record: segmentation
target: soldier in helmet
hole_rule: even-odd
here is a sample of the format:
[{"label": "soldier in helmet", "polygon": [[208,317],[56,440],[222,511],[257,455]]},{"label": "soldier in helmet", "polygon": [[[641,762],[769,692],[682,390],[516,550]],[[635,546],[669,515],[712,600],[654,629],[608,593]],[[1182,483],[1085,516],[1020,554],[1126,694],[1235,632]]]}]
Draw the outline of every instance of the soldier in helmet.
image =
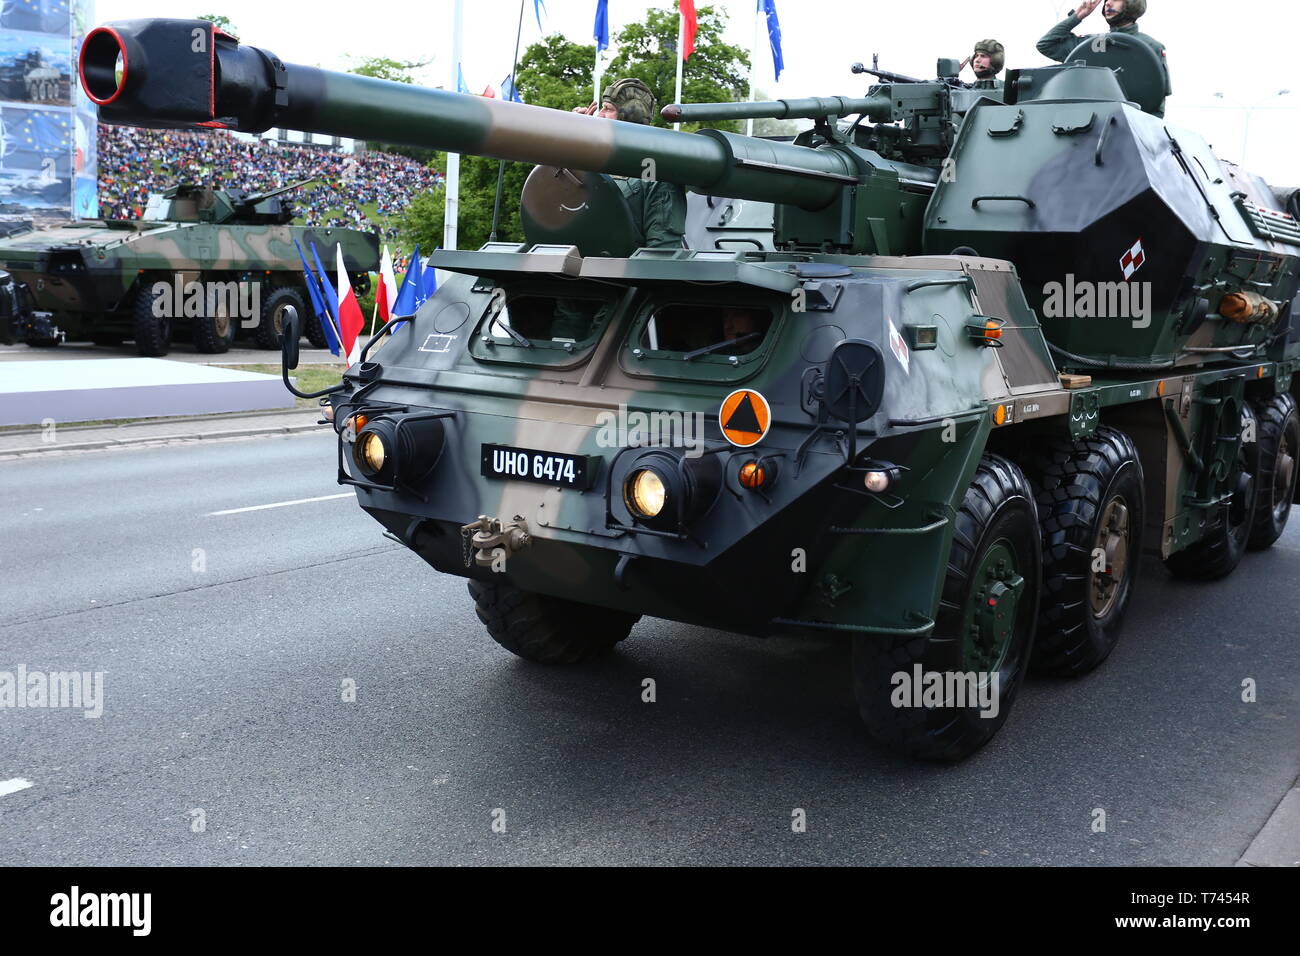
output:
[{"label": "soldier in helmet", "polygon": [[987,39],[976,42],[970,63],[976,77],[975,89],[988,89],[995,90],[1003,88],[1003,81],[997,78],[997,74],[1005,67],[1005,47],[996,39]]},{"label": "soldier in helmet", "polygon": [[[631,211],[634,224],[638,232],[638,246],[657,248],[682,248],[687,207],[685,193],[682,187],[676,184],[636,178],[613,177]],[[615,82],[604,91],[602,102],[575,111],[610,119],[650,125],[655,114],[656,100],[649,87],[638,78],[624,78]]]},{"label": "soldier in helmet", "polygon": [[[1126,34],[1146,44],[1156,53],[1164,71],[1166,97],[1172,93],[1166,58],[1165,47],[1155,39],[1139,31],[1135,22],[1146,13],[1147,0],[1104,0],[1103,15],[1108,23],[1111,34]],[[1037,50],[1045,56],[1062,63],[1078,45],[1095,37],[1074,35],[1071,31],[1102,4],[1102,0],[1083,0],[1076,10],[1042,37],[1037,45]]]}]

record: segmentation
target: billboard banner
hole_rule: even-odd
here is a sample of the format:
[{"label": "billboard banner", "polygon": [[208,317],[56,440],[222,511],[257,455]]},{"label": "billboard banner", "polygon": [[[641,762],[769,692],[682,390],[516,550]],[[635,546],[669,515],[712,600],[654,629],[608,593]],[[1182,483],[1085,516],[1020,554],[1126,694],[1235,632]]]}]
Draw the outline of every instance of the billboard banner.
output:
[{"label": "billboard banner", "polygon": [[94,0],[0,0],[0,218],[40,221],[95,217],[98,212],[96,136],[97,112],[76,81],[75,68],[82,39],[94,20]]}]

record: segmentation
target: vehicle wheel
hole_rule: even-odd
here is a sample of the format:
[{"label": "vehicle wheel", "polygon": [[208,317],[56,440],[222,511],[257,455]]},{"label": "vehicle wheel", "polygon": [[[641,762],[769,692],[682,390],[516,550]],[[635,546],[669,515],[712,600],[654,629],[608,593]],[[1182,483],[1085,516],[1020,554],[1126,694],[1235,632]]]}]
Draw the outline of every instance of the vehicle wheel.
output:
[{"label": "vehicle wheel", "polygon": [[1137,577],[1145,516],[1143,471],[1131,437],[1114,428],[1100,427],[1095,438],[1056,442],[1035,456],[1031,472],[1037,492],[1043,556],[1043,593],[1032,665],[1037,672],[1060,676],[1080,676],[1099,666],[1116,646]]},{"label": "vehicle wheel", "polygon": [[327,348],[327,341],[325,332],[317,316],[313,314],[303,314],[303,333],[308,342],[313,348],[322,349]]},{"label": "vehicle wheel", "polygon": [[[1237,460],[1237,473],[1231,500],[1215,508],[1210,527],[1199,541],[1165,560],[1166,567],[1177,577],[1189,580],[1211,581],[1226,577],[1236,568],[1244,555],[1253,526],[1257,489],[1253,447],[1259,443],[1248,444],[1242,441]],[[1246,404],[1243,408],[1243,430],[1247,420],[1254,421],[1254,412]]]},{"label": "vehicle wheel", "polygon": [[102,346],[111,347],[120,346],[124,340],[124,335],[113,333],[94,333],[90,337],[92,343],[97,346]]},{"label": "vehicle wheel", "polygon": [[628,636],[639,615],[587,605],[524,591],[506,582],[492,583],[470,580],[467,587],[476,604],[477,615],[497,643],[518,656],[531,661],[548,664],[573,664],[607,652]]},{"label": "vehicle wheel", "polygon": [[[937,620],[931,635],[912,638],[865,634],[853,638],[852,661],[855,694],[864,723],[874,740],[909,757],[948,761],[960,760],[985,745],[1005,722],[1023,680],[1032,649],[1042,575],[1040,533],[1032,486],[1018,467],[998,455],[985,455],[958,511]],[[924,675],[954,676],[973,673],[988,712],[967,693],[964,701],[945,693],[943,706],[912,706],[917,669]]]},{"label": "vehicle wheel", "polygon": [[141,281],[137,290],[133,314],[134,338],[139,355],[147,357],[161,357],[168,353],[171,340],[171,317],[154,315],[154,304],[157,297],[152,288],[152,284]]},{"label": "vehicle wheel", "polygon": [[257,347],[265,349],[280,349],[281,339],[286,307],[293,306],[301,318],[306,319],[306,309],[301,295],[294,288],[282,287],[273,291],[263,304],[260,320],[254,331],[254,341]]},{"label": "vehicle wheel", "polygon": [[199,353],[216,354],[227,352],[233,343],[238,322],[225,313],[225,306],[217,304],[218,315],[198,315],[192,319],[194,344]]},{"label": "vehicle wheel", "polygon": [[1279,539],[1286,527],[1297,491],[1297,456],[1300,452],[1300,415],[1294,398],[1289,393],[1282,393],[1254,406],[1257,423],[1257,447],[1259,462],[1255,517],[1248,543],[1249,550],[1263,550],[1269,548]]},{"label": "vehicle wheel", "polygon": [[30,338],[25,340],[26,345],[35,348],[50,348],[57,347],[62,341],[57,338]]}]

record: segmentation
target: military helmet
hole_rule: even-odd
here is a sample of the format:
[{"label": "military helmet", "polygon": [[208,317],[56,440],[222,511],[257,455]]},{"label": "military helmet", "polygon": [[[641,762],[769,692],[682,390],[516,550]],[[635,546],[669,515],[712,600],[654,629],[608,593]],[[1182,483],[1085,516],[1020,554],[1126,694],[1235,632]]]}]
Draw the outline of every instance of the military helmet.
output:
[{"label": "military helmet", "polygon": [[990,58],[990,76],[994,76],[1005,67],[1005,46],[995,39],[984,39],[975,44],[972,58],[980,54],[987,54]]},{"label": "military helmet", "polygon": [[603,94],[603,101],[613,104],[617,108],[619,120],[647,125],[652,124],[656,103],[654,94],[644,82],[635,78],[623,78],[613,83]]},{"label": "military helmet", "polygon": [[1145,14],[1147,6],[1146,0],[1126,0],[1124,18],[1135,21]]}]

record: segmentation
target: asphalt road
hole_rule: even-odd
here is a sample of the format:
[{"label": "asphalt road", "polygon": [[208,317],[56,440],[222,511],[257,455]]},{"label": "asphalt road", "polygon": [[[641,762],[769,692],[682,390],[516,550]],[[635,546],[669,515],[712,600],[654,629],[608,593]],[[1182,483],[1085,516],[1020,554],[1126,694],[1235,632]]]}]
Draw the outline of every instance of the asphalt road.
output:
[{"label": "asphalt road", "polygon": [[[333,480],[333,439],[315,435],[59,455],[0,462],[0,669],[104,671],[104,714],[95,720],[69,709],[0,709],[0,860],[13,864],[686,863],[1000,864],[1234,864],[1300,771],[1300,637],[1295,592],[1300,576],[1300,521],[1271,552],[1250,556],[1233,578],[1210,586],[1178,583],[1148,563],[1122,644],[1102,670],[1080,681],[1031,680],[1003,732],[981,753],[956,767],[911,764],[880,751],[861,734],[848,681],[848,647],[835,639],[763,641],[646,619],[610,659],[574,669],[548,669],[521,662],[494,645],[476,620],[462,580],[439,576],[392,542],[346,497],[215,516],[213,512],[342,493]],[[1258,681],[1258,703],[1242,703],[1243,679]],[[641,702],[643,678],[657,680],[657,703]],[[807,832],[791,832],[794,809],[807,811]],[[1093,832],[1094,809],[1106,810],[1106,832]],[[342,701],[343,681],[356,681],[356,702]]]}]

